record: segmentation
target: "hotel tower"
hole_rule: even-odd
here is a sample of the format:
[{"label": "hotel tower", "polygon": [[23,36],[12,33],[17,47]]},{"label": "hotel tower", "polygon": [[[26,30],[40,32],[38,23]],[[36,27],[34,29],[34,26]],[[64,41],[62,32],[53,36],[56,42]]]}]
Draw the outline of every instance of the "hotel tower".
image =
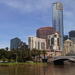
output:
[{"label": "hotel tower", "polygon": [[53,3],[52,10],[52,15],[53,13],[52,18],[52,22],[53,26],[55,29],[60,35],[60,50],[63,50],[63,4],[60,2],[55,2],[57,3]]}]

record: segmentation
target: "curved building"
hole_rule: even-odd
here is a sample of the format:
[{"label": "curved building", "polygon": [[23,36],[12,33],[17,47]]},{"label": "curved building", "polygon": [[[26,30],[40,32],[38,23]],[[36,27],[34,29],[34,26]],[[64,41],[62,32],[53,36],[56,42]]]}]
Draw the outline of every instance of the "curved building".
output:
[{"label": "curved building", "polygon": [[48,35],[54,34],[56,32],[54,28],[52,27],[43,27],[38,29],[37,28],[36,35],[39,39],[40,38],[47,39]]}]

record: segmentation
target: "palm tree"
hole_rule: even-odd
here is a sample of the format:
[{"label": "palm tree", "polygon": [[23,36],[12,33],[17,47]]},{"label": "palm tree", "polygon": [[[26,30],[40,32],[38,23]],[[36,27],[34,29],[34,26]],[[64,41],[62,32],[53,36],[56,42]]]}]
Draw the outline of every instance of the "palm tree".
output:
[{"label": "palm tree", "polygon": [[38,50],[37,49],[33,49],[31,52],[32,57],[33,56],[35,61],[38,61],[36,60],[35,60],[36,58],[37,55],[38,57]]},{"label": "palm tree", "polygon": [[46,54],[46,50],[43,50],[42,53],[44,57],[45,60]]},{"label": "palm tree", "polygon": [[41,50],[38,50],[39,62],[40,60]]},{"label": "palm tree", "polygon": [[7,47],[4,49],[8,51],[9,48]]},{"label": "palm tree", "polygon": [[44,59],[43,57],[43,62],[46,62],[47,58],[46,60],[46,53],[47,55],[46,50],[43,50],[42,52]]}]

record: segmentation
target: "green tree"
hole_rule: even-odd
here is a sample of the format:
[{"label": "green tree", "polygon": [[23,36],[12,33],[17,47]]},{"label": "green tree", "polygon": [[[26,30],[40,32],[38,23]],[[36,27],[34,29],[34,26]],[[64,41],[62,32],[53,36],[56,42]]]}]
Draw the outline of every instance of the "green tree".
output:
[{"label": "green tree", "polygon": [[38,50],[39,62],[41,57],[41,55],[40,57],[41,53],[41,50]]},{"label": "green tree", "polygon": [[43,50],[42,53],[44,57],[44,59],[45,59],[47,52],[46,54],[46,50]]}]

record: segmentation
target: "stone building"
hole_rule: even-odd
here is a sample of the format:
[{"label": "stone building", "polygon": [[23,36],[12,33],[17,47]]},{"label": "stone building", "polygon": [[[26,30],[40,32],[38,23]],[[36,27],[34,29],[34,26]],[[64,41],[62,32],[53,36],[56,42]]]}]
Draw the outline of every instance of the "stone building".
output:
[{"label": "stone building", "polygon": [[41,38],[35,37],[29,37],[28,40],[29,48],[30,50],[35,49],[42,50],[46,50],[46,40]]},{"label": "stone building", "polygon": [[70,53],[74,51],[74,43],[69,39],[68,39],[64,41],[64,48],[63,55],[68,55],[66,54]]},{"label": "stone building", "polygon": [[60,37],[58,33],[55,33],[51,35],[48,35],[48,36],[49,45],[48,43],[50,50],[55,51],[59,51],[60,49]]}]

